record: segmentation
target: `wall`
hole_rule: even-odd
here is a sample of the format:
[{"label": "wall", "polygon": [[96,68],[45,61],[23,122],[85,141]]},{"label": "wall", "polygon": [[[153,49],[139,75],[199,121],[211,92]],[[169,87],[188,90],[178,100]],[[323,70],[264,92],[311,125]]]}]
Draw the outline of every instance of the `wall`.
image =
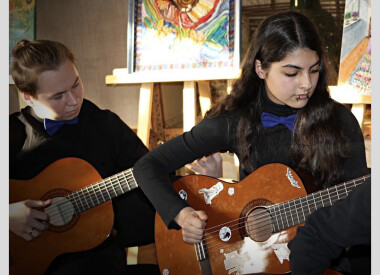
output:
[{"label": "wall", "polygon": [[110,109],[115,112],[131,127],[136,127],[137,123],[139,85],[109,86],[105,85],[105,76],[112,74],[113,68],[126,68],[127,61],[126,57],[128,0],[36,0],[36,38],[57,40],[69,46],[75,54],[77,66],[85,88],[85,97],[91,100],[101,108]]}]

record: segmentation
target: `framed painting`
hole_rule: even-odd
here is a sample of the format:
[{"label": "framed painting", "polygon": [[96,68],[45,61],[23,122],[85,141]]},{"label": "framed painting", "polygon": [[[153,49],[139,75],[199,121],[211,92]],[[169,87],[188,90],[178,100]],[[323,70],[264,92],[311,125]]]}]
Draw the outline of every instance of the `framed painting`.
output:
[{"label": "framed painting", "polygon": [[127,61],[128,73],[146,73],[147,75],[160,72],[165,73],[169,72],[189,71],[197,69],[214,70],[239,69],[240,61],[240,1],[230,0],[137,0],[129,2],[129,9],[127,55]]},{"label": "framed painting", "polygon": [[346,0],[341,53],[341,60],[339,72],[338,85],[344,86],[347,90],[362,96],[371,96],[371,5],[370,0]]},{"label": "framed painting", "polygon": [[9,74],[10,72],[13,58],[12,54],[12,50],[15,45],[22,39],[34,40],[35,32],[35,0],[10,0],[9,3]]}]

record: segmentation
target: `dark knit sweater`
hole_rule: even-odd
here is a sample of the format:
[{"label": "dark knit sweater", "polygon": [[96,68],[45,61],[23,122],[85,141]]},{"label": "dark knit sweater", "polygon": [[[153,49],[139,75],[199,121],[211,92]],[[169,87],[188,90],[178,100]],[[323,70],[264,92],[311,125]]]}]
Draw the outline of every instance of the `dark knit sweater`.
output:
[{"label": "dark knit sweater", "polygon": [[[188,206],[187,202],[181,199],[172,187],[168,174],[188,163],[217,151],[227,151],[235,153],[239,159],[241,159],[236,136],[238,123],[241,112],[230,112],[211,119],[205,118],[188,132],[165,143],[141,158],[134,167],[134,175],[139,185],[152,203],[169,228],[179,228],[173,220],[184,207]],[[253,136],[252,143],[258,142],[258,158],[254,160],[258,167],[272,163],[282,163],[294,169],[296,165],[289,155],[292,138],[292,134],[285,125],[280,124],[274,127],[263,129],[261,137]],[[350,158],[343,162],[343,175],[339,183],[368,173],[366,162],[363,136],[357,120],[345,106],[340,105],[338,119],[350,143]],[[263,111],[280,116],[286,116],[296,113],[297,110],[285,105],[278,105],[266,98]],[[240,180],[244,179],[247,175],[240,168]]]},{"label": "dark knit sweater", "polygon": [[[10,115],[10,179],[30,179],[34,177],[50,164],[55,161],[67,157],[74,157],[82,159],[91,164],[98,172],[102,178],[108,177],[133,166],[138,159],[149,151],[132,130],[114,113],[108,110],[102,110],[88,100],[84,100],[79,116],[79,122],[75,125],[63,125],[54,136],[49,136],[43,126],[42,120],[36,116],[31,108],[27,107],[16,113]],[[155,211],[141,190],[137,188],[113,200],[114,216],[114,227],[118,233],[116,239],[118,244],[122,246],[131,246],[142,245],[154,242],[154,219]]]}]

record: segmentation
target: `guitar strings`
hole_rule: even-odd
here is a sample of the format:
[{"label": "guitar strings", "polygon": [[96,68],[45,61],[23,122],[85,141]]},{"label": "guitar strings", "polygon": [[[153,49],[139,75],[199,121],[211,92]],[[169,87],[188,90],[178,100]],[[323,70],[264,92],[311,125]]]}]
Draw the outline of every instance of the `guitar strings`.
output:
[{"label": "guitar strings", "polygon": [[[289,208],[290,206],[291,208],[290,203],[296,201],[300,201],[300,202],[302,206],[304,202],[302,200],[303,198],[310,197],[313,195],[314,197],[314,194],[311,194],[305,197],[295,199],[284,203],[272,205],[269,206],[269,210],[270,209],[278,207],[278,208],[282,205],[289,204]],[[215,226],[207,228],[207,230],[211,231],[210,233],[219,232],[219,229],[215,230],[217,231],[212,231],[210,230],[214,228],[218,228],[230,224],[228,223],[233,223],[239,220],[239,219],[243,219],[245,218],[238,218],[238,219],[232,220]],[[256,216],[256,218],[259,217],[259,218],[266,217],[268,216],[265,214],[262,216]],[[264,206],[260,206],[257,208],[267,208]],[[324,199],[323,196],[322,194],[321,201],[325,200]],[[317,208],[321,207],[318,205],[319,201],[318,201],[315,203],[319,206]],[[306,202],[305,200],[306,205],[309,205],[307,200]],[[343,194],[347,192],[343,191]],[[297,207],[297,205],[294,205],[294,207]],[[246,222],[243,220],[243,224],[244,223]],[[339,194],[336,196],[339,197]],[[284,210],[287,210],[285,207]],[[273,212],[276,213],[276,212],[277,211]]]},{"label": "guitar strings", "polygon": [[[248,217],[246,222],[248,225],[253,221],[251,220],[255,220],[255,224],[259,226],[256,227],[256,238],[259,238],[264,236],[269,237],[264,240],[265,242],[268,238],[272,236],[272,231],[268,229],[265,225],[266,224],[262,225],[262,216],[255,215],[253,216]],[[204,244],[199,244],[205,247],[210,253],[211,254],[222,247],[224,247],[230,245],[222,242],[221,243],[219,237],[218,239],[218,234],[212,234],[209,233],[206,235],[210,235],[204,240],[208,242]],[[231,235],[233,233],[232,232],[238,230],[243,227],[241,224],[236,224],[237,228],[231,230]],[[266,229],[262,230],[263,226]],[[272,208],[274,207],[269,207]]]},{"label": "guitar strings", "polygon": [[[72,203],[65,200],[65,202],[60,204],[60,211],[53,211],[50,217],[52,221],[56,215],[61,215],[66,212],[66,214],[72,212]],[[233,223],[241,219],[239,218],[232,221],[229,221],[219,225],[211,227],[205,230],[209,233],[205,233],[205,240],[215,238],[213,235],[215,232],[219,232],[219,230],[211,231],[210,230],[210,229],[228,225],[228,224]],[[106,189],[107,187],[107,181],[112,184],[112,177],[110,177],[90,186],[94,189],[94,188],[96,184],[100,191],[103,187],[103,189],[102,193],[105,189],[110,197],[109,191]],[[251,219],[255,219],[256,224],[262,224],[262,217],[266,218],[269,216],[266,214],[259,216],[255,214]],[[243,227],[241,224],[247,224],[248,228],[250,225],[249,217],[248,217],[245,222],[244,220],[241,222],[237,224],[237,228],[236,229],[232,229],[231,232],[237,230],[238,230]],[[93,197],[93,195],[97,193],[93,190],[91,191],[93,192],[87,192],[87,197]],[[83,195],[84,195],[83,191],[88,190],[88,186],[87,188],[82,189],[70,194],[70,195],[76,193],[82,192]],[[81,196],[79,194],[79,198],[83,206],[82,198],[86,200],[86,196]],[[279,205],[270,206],[268,209],[273,209],[277,206],[281,207],[281,204]],[[285,207],[284,206],[283,211],[287,210],[287,208],[291,209],[291,207],[289,204],[289,207]],[[292,209],[290,213],[290,214],[293,221],[293,225],[291,226],[295,225],[294,222],[292,215]],[[303,205],[302,198],[299,198],[295,200],[300,200],[301,204],[302,205]],[[328,196],[328,188],[327,190],[322,190],[321,192],[327,193]],[[288,226],[289,226],[288,215],[285,217],[287,221]],[[123,176],[126,180],[127,178],[131,179],[131,175],[129,175],[126,179],[124,174]],[[310,213],[310,205],[309,207],[307,200],[306,203]],[[313,196],[314,204],[316,204],[317,206],[317,204],[314,197]],[[274,218],[278,216],[275,210],[274,215],[275,213]],[[214,242],[208,241],[208,245],[212,244]],[[124,173],[120,173],[116,175],[115,174],[114,178],[119,175]],[[338,192],[338,185],[334,186]],[[210,246],[209,245],[208,249],[212,249],[214,247]],[[128,179],[125,183],[125,180],[122,184],[128,183]],[[323,199],[321,196],[322,206],[323,204]],[[279,208],[280,216],[281,218],[281,211]],[[118,181],[119,185],[123,189],[120,184],[120,181]],[[313,193],[307,196],[307,197],[315,194],[313,194]],[[337,200],[339,197],[339,191],[338,193]],[[294,202],[294,206],[296,207],[297,206]],[[299,219],[299,216],[298,219],[299,223],[301,223]],[[287,203],[290,204],[291,200]],[[100,184],[104,184],[101,187]],[[260,230],[258,233],[262,233]],[[267,235],[267,232],[263,234]],[[283,224],[282,217],[281,219],[281,220]],[[104,200],[104,196],[102,195],[102,196]],[[97,198],[97,199],[99,203],[99,199]],[[330,199],[330,204],[331,202],[331,197]],[[116,191],[115,189],[115,193],[117,194]],[[63,200],[65,199],[61,199],[61,201]],[[77,208],[79,209],[78,205]],[[215,240],[218,241],[218,239]],[[346,192],[347,194],[347,189]]]},{"label": "guitar strings", "polygon": [[[83,212],[88,209],[93,207],[102,202],[110,199],[124,193],[127,190],[133,189],[128,182],[130,182],[132,177],[130,176],[125,177],[125,174],[118,174],[112,177],[107,178],[97,183],[91,185],[69,194],[66,197],[76,206],[77,212]],[[123,177],[120,179],[120,175]],[[112,189],[109,188],[112,187]]]},{"label": "guitar strings", "polygon": [[[219,242],[218,244],[213,246],[212,243],[213,242],[208,241],[207,244],[207,249],[211,251],[209,252],[214,252],[214,249],[219,247],[224,246],[224,244]],[[217,241],[219,241],[218,238],[214,238],[214,242]],[[263,233],[263,232],[262,230],[257,233],[260,234],[258,233]],[[264,236],[267,236],[267,233],[264,233]],[[270,234],[267,239],[271,236]],[[258,221],[257,223],[259,223]],[[260,228],[259,226],[258,228]],[[268,232],[267,230],[266,232]],[[249,221],[248,222],[249,224]]]},{"label": "guitar strings", "polygon": [[[56,197],[57,199],[54,204],[49,213],[50,221],[58,221],[58,217],[65,217],[74,214],[79,214],[95,206],[122,194],[137,187],[130,168],[127,170],[119,173],[111,177],[106,178],[96,183],[61,197]],[[115,188],[115,185],[119,185],[119,187]],[[73,214],[73,209],[75,210]]]},{"label": "guitar strings", "polygon": [[[52,212],[53,220],[55,215],[59,215],[71,214],[72,212],[72,204],[69,202],[63,199],[60,201],[64,200],[64,203],[58,204],[59,206],[60,204],[60,211],[56,211],[56,213]],[[98,185],[104,182],[107,184],[107,180],[110,181],[109,178],[97,183],[97,185]],[[90,194],[86,197],[90,197],[91,198],[94,193],[94,189],[91,193],[91,191],[89,192]],[[78,196],[80,197],[81,202],[83,197],[86,199],[85,196]],[[231,221],[226,223],[222,224],[224,225],[228,225],[226,224],[230,223],[235,221]],[[83,189],[82,189],[78,191],[75,193],[82,192],[83,194]],[[80,203],[82,203],[82,207],[83,206],[83,202]],[[66,207],[65,207],[61,205],[65,205]],[[85,188],[84,189],[89,189],[87,188],[89,187]],[[98,189],[101,190],[101,187]],[[92,187],[95,185],[91,185]],[[129,178],[131,178],[130,175]],[[124,174],[123,176],[125,177]],[[107,189],[106,191],[108,192]],[[104,200],[104,195],[103,198]],[[116,176],[118,176],[117,174]],[[64,209],[66,208],[66,210]],[[116,190],[115,191],[116,193]]]},{"label": "guitar strings", "polygon": [[[268,221],[269,214],[272,209],[280,208],[281,204],[282,205],[288,204],[288,206],[284,206],[282,210],[272,212],[272,218],[280,216],[281,220],[284,213],[289,213],[293,223],[289,224],[288,215],[285,216],[287,223],[287,228],[291,227],[297,224],[302,223],[305,219],[305,214],[302,221],[300,219],[298,215],[299,205],[301,205],[303,210],[307,205],[306,209],[309,209],[309,214],[313,211],[310,211],[310,206],[308,202],[307,197],[312,197],[317,210],[320,206],[321,207],[325,206],[324,200],[326,200],[326,195],[330,203],[330,204],[348,195],[348,189],[354,187],[352,186],[341,186],[335,185],[336,195],[330,196],[329,188],[316,193],[312,193],[305,197],[299,198],[280,204],[272,205],[268,207],[268,210],[265,215],[259,214],[261,215],[248,216],[246,221],[236,223],[237,228],[232,229],[231,233],[242,228],[247,224],[248,229],[253,224],[260,225],[256,229],[258,228],[256,238],[260,238],[268,235],[267,226],[264,231],[260,229],[263,227],[263,223]],[[207,228],[204,239],[208,244],[199,244],[202,245],[207,246],[207,250],[211,251],[219,247],[224,246],[225,243],[220,243],[219,234],[215,234],[219,230],[215,230],[210,232]],[[298,223],[294,221],[293,216],[295,211],[297,214]],[[292,210],[291,202],[293,202],[295,209]],[[353,182],[355,186],[359,185],[363,182],[357,183]],[[229,222],[221,224],[224,225],[233,221],[229,221]],[[240,218],[234,220],[234,221],[241,220]],[[214,226],[211,228],[216,228],[219,226]],[[218,242],[215,246],[212,244]],[[319,198],[315,197],[319,194]],[[265,220],[263,221],[263,217]],[[244,226],[240,225],[244,224]],[[303,200],[301,199],[306,198]]]},{"label": "guitar strings", "polygon": [[[266,211],[262,214],[256,215],[258,214],[251,215],[241,222],[237,223],[238,229],[242,228],[241,224],[247,225],[248,228],[254,223],[258,224],[262,224],[268,222],[268,217],[276,218],[280,215],[280,218],[285,217],[287,220],[287,227],[290,227],[296,224],[303,222],[305,218],[301,220],[298,215],[299,205],[304,209],[306,205],[311,214],[310,207],[308,201],[299,199],[296,199],[279,205],[273,205],[268,207]],[[324,196],[323,194],[319,201],[313,198],[316,207],[316,209],[324,205],[323,201],[325,200]],[[333,198],[330,196],[328,197],[330,201],[334,201],[341,197],[338,192],[338,195]],[[278,210],[272,211],[272,209],[279,209],[281,205],[285,205],[288,204],[288,206],[284,206],[282,210],[276,211]],[[298,222],[295,222],[293,216],[294,216],[294,212],[297,213]],[[205,236],[209,234],[211,235],[220,231],[216,230],[217,231],[212,231],[208,232]],[[293,222],[291,225],[289,222],[290,218],[287,218],[290,216]],[[293,202],[295,209],[292,210],[291,202]],[[284,216],[284,212],[289,213],[288,215]],[[344,190],[342,194],[345,194]],[[296,204],[295,201],[299,201]],[[234,221],[239,220],[238,218]],[[217,226],[213,226],[216,228]],[[269,214],[272,213],[272,215]]]}]

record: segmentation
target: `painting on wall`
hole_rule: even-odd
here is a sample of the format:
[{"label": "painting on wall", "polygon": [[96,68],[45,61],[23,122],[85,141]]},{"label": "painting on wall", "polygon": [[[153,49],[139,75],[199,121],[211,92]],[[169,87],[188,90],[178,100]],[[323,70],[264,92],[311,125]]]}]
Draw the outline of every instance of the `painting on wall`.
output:
[{"label": "painting on wall", "polygon": [[338,85],[347,87],[347,90],[362,96],[371,96],[371,9],[370,0],[346,0],[341,53],[341,60],[339,72]]},{"label": "painting on wall", "polygon": [[128,33],[128,72],[154,72],[158,71],[207,68],[217,69],[232,68],[239,68],[240,54],[240,32],[239,28],[240,14],[240,1],[230,0],[137,0],[130,1]]},{"label": "painting on wall", "polygon": [[9,72],[10,72],[12,61],[12,50],[15,45],[22,39],[34,40],[35,34],[35,0],[9,0]]}]

